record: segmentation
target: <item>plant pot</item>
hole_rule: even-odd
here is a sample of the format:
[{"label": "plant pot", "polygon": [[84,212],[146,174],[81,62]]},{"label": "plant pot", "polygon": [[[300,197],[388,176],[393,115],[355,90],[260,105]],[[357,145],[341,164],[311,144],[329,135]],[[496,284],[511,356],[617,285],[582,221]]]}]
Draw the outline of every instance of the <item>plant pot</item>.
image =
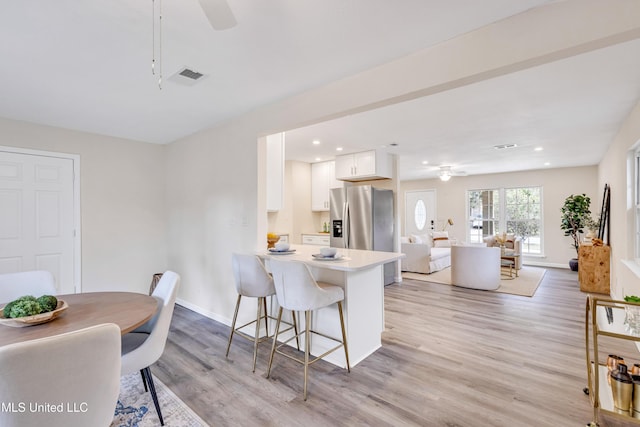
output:
[{"label": "plant pot", "polygon": [[578,271],[578,259],[576,258],[572,258],[571,260],[570,258],[569,264],[571,271]]}]

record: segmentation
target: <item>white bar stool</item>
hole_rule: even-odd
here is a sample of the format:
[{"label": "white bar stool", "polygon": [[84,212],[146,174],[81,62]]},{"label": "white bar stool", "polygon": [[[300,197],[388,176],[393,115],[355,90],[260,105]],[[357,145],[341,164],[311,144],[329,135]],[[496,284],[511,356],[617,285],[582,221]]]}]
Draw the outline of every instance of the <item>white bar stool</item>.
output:
[{"label": "white bar stool", "polygon": [[[304,387],[303,395],[305,402],[307,399],[308,366],[341,347],[344,347],[347,369],[350,373],[350,368],[342,305],[344,298],[344,291],[341,287],[321,282],[316,282],[306,264],[301,262],[270,259],[270,267],[273,275],[276,294],[280,309],[278,315],[267,374],[267,378],[269,378],[275,352],[276,352],[304,365]],[[283,309],[305,312],[305,344],[304,361],[280,351],[280,348],[295,337],[292,337],[280,344],[276,344],[280,326]],[[342,335],[342,341],[316,331],[311,330],[311,311],[319,309],[334,304],[338,306]],[[338,345],[309,361],[311,332],[339,343]],[[296,333],[295,338],[303,333]]]},{"label": "white bar stool", "polygon": [[[275,295],[274,283],[272,277],[266,270],[261,260],[256,255],[236,254],[232,254],[232,262],[236,288],[238,295],[225,357],[228,357],[232,340],[235,333],[254,343],[253,366],[253,372],[255,372],[259,343],[269,338],[269,334],[268,319],[273,317],[268,316],[266,298]],[[258,298],[256,319],[236,328],[236,322],[242,296]],[[244,333],[241,329],[255,323],[255,335],[252,337]],[[260,324],[264,317],[266,333],[265,337],[259,337]],[[297,327],[295,314],[292,314],[293,318],[293,328],[297,336]],[[264,306],[264,314],[261,312]]]}]

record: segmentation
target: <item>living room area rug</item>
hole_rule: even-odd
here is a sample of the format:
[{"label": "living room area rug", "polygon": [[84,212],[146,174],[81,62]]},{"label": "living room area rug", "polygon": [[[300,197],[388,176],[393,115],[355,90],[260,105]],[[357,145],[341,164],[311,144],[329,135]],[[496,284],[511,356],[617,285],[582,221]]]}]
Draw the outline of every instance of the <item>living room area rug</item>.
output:
[{"label": "living room area rug", "polygon": [[[531,297],[534,295],[546,272],[544,268],[529,266],[524,266],[518,273],[518,277],[509,278],[508,274],[505,269],[502,270],[500,287],[492,292],[496,292]],[[444,269],[430,274],[425,274],[406,272],[402,273],[403,278],[421,281],[451,285],[451,266]]]},{"label": "living room area rug", "polygon": [[[122,377],[119,396],[113,421],[110,427],[144,427],[159,426],[160,424],[150,392],[145,392],[140,373],[136,373]],[[178,427],[208,427],[208,425],[165,385],[154,375],[154,383],[163,417],[165,426]]]}]

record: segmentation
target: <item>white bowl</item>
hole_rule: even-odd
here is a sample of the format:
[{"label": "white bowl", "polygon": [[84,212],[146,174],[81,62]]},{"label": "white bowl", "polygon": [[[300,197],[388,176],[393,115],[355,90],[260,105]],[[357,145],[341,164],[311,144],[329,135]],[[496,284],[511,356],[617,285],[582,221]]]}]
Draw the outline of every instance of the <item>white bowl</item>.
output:
[{"label": "white bowl", "polygon": [[288,251],[290,247],[289,243],[285,242],[279,242],[274,245],[275,250],[280,251]]},{"label": "white bowl", "polygon": [[325,247],[321,248],[320,249],[320,253],[325,257],[330,257],[335,256],[337,252],[337,248]]}]

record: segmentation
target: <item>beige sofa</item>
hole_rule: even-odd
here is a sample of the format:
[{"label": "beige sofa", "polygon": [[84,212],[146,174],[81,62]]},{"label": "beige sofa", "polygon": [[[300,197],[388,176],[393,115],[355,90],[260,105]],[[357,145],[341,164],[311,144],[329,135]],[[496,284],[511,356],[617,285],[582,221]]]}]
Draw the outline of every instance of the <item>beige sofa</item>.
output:
[{"label": "beige sofa", "polygon": [[451,265],[451,249],[448,241],[443,240],[447,233],[434,232],[438,247],[434,247],[433,235],[424,235],[421,239],[416,236],[401,238],[401,252],[407,256],[401,260],[401,267],[402,271],[427,274],[444,269]]},{"label": "beige sofa", "polygon": [[[520,238],[513,235],[507,234],[506,239],[505,248],[510,251],[512,250],[516,253],[522,254],[522,242]],[[486,236],[483,240],[487,247],[500,247],[499,243],[496,241],[495,236]],[[516,258],[515,268],[519,270],[522,269],[522,256]]]}]

